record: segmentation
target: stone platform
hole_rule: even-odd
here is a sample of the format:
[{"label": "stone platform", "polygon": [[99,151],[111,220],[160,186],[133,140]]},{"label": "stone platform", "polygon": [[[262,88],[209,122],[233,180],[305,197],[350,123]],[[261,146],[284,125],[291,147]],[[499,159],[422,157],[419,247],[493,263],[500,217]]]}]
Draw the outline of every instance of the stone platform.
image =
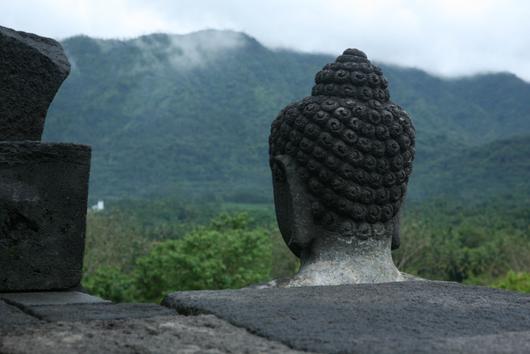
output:
[{"label": "stone platform", "polygon": [[186,316],[177,314],[175,310],[153,304],[115,304],[80,292],[67,291],[61,292],[11,293],[0,293],[0,353],[49,354],[92,353],[254,353],[300,353],[280,343],[268,340],[252,334],[245,330],[232,325],[212,315]]},{"label": "stone platform", "polygon": [[212,314],[262,337],[282,343],[294,349],[326,353],[530,353],[530,295],[446,282],[412,281],[408,282],[321,287],[252,289],[218,291],[180,292],[169,295],[162,303],[185,315]]},{"label": "stone platform", "polygon": [[150,304],[116,304],[78,292],[0,293],[0,353],[248,353],[530,353],[530,295],[451,283],[426,281],[347,286],[181,292],[169,295],[163,302],[166,307]]}]

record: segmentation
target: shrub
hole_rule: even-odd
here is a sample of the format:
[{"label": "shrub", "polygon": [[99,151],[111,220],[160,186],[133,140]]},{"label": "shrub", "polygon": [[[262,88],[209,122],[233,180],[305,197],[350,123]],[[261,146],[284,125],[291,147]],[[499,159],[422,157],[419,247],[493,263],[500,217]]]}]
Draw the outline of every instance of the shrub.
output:
[{"label": "shrub", "polygon": [[168,240],[156,244],[147,255],[138,260],[134,273],[136,293],[137,298],[147,301],[158,301],[170,291],[187,290],[237,288],[269,279],[271,264],[271,244],[267,231],[260,228],[252,229],[248,228],[248,220],[244,214],[233,216],[224,215],[216,219],[207,227],[198,228],[179,240]]},{"label": "shrub", "polygon": [[530,272],[517,272],[509,271],[504,277],[500,278],[497,282],[493,284],[494,287],[511,290],[530,293]]},{"label": "shrub", "polygon": [[99,296],[105,299],[111,300],[115,302],[125,302],[133,300],[132,295],[133,297],[134,288],[133,279],[115,267],[101,267],[91,274],[87,275],[83,278],[82,286],[91,293]]},{"label": "shrub", "polygon": [[90,211],[87,215],[87,229],[85,243],[84,268],[84,275],[88,276],[102,267],[106,269],[109,267],[119,270],[123,272],[127,272],[131,270],[137,257],[144,254],[147,250],[149,241],[142,232],[136,219],[125,213],[117,212],[90,213]]}]

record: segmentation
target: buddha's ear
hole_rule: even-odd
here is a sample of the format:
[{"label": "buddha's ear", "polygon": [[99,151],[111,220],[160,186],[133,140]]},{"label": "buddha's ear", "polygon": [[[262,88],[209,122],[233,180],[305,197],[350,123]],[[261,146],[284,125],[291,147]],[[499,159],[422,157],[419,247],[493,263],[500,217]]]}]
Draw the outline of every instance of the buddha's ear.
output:
[{"label": "buddha's ear", "polygon": [[271,166],[273,177],[274,182],[289,183],[289,179],[293,178],[292,174],[294,171],[294,161],[292,157],[288,155],[277,155],[272,158],[271,162]]},{"label": "buddha's ear", "polygon": [[297,246],[293,236],[294,223],[293,216],[293,199],[291,191],[289,187],[293,179],[292,172],[293,168],[291,168],[293,162],[291,157],[287,155],[279,155],[273,157],[271,161],[271,166],[273,181],[273,186],[274,198],[276,217],[279,229],[285,242],[291,250],[296,256],[300,256],[300,250]]},{"label": "buddha's ear", "polygon": [[392,250],[398,249],[400,245],[400,212],[398,211],[399,212],[395,215],[393,220],[394,224],[391,247]]},{"label": "buddha's ear", "polygon": [[314,225],[311,210],[311,204],[305,184],[300,178],[297,173],[297,164],[295,159],[288,155],[279,155],[274,157],[271,162],[271,166],[273,173],[274,197],[276,213],[279,227],[285,242],[296,256],[300,256],[301,250],[309,245],[317,231],[317,227]]}]

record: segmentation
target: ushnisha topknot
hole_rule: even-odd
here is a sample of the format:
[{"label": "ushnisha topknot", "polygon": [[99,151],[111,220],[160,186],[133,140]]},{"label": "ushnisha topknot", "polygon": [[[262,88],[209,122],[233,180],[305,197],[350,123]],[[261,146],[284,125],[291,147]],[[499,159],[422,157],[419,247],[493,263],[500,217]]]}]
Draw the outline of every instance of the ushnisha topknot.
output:
[{"label": "ushnisha topknot", "polygon": [[272,124],[270,139],[270,162],[274,177],[281,180],[282,176],[274,161],[274,156],[289,155],[296,160],[297,172],[311,197],[312,213],[315,223],[328,228],[335,228],[341,220],[352,220],[357,225],[389,222],[398,212],[405,195],[414,157],[415,131],[409,115],[399,106],[391,102],[387,82],[380,68],[372,64],[364,53],[357,49],[347,49],[332,63],[326,65],[316,75],[312,95],[285,107]]},{"label": "ushnisha topknot", "polygon": [[346,49],[343,54],[337,58],[335,63],[328,64],[316,75],[315,80],[316,85],[313,87],[312,94],[314,96],[324,95],[325,96],[346,97],[355,98],[364,101],[375,99],[382,103],[389,101],[388,82],[384,77],[380,68],[371,64],[366,55],[361,51],[357,49]]}]

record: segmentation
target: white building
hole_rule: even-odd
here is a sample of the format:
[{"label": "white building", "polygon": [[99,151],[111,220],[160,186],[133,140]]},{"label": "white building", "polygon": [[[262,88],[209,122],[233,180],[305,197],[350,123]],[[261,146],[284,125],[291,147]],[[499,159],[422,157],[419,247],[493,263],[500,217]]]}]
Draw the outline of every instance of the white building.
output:
[{"label": "white building", "polygon": [[104,210],[104,201],[102,200],[98,200],[98,202],[90,208],[92,209],[90,210],[96,211],[100,211]]}]

